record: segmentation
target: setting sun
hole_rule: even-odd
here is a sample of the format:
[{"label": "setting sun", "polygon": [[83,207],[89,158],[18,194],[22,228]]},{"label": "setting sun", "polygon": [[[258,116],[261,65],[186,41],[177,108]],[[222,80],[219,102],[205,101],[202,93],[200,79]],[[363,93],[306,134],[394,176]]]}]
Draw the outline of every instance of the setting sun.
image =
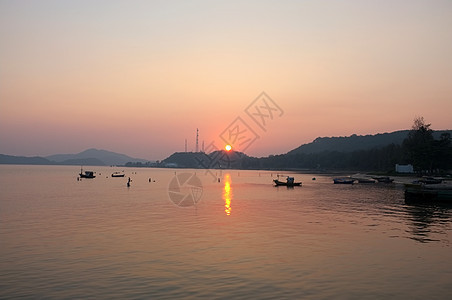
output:
[{"label": "setting sun", "polygon": [[228,144],[228,145],[225,146],[225,150],[228,151],[230,151],[232,148],[232,146]]}]

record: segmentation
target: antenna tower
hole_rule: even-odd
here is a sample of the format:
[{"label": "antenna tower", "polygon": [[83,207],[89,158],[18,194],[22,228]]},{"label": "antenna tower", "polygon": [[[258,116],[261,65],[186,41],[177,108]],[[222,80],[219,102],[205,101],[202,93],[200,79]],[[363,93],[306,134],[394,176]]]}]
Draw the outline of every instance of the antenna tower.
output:
[{"label": "antenna tower", "polygon": [[200,151],[199,150],[198,137],[199,139],[199,130],[197,127],[196,134],[196,152]]}]

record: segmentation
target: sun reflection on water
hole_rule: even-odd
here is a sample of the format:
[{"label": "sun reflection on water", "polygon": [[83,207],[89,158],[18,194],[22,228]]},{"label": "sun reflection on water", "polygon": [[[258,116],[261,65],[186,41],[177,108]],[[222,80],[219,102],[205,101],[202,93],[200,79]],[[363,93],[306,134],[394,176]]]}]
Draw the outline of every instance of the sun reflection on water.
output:
[{"label": "sun reflection on water", "polygon": [[231,215],[231,202],[232,196],[231,185],[231,181],[230,174],[225,174],[224,181],[225,185],[224,183],[223,197],[225,204],[225,212],[227,216]]}]

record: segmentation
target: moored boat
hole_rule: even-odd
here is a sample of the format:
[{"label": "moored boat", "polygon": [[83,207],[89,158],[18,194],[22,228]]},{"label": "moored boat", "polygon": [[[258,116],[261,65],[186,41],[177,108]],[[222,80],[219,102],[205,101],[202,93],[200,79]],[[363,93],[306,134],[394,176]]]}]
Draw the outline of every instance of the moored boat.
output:
[{"label": "moored boat", "polygon": [[123,173],[119,172],[115,172],[111,174],[111,177],[123,177],[126,175]]},{"label": "moored boat", "polygon": [[362,174],[358,173],[356,174],[351,176],[348,178],[354,179],[359,183],[365,184],[370,183],[374,183],[377,181],[373,179],[368,175],[366,174]]},{"label": "moored boat", "polygon": [[302,184],[302,182],[296,182],[294,181],[294,177],[287,177],[286,182],[280,181],[278,179],[274,179],[275,186],[286,186],[290,187],[297,186],[301,186]]},{"label": "moored boat", "polygon": [[443,179],[439,178],[429,177],[424,176],[422,179],[416,181],[419,183],[428,184],[439,184],[443,182]]},{"label": "moored boat", "polygon": [[358,183],[375,183],[376,181],[372,179],[360,178],[356,179],[358,180]]},{"label": "moored boat", "polygon": [[355,180],[356,179],[350,178],[335,178],[333,180],[335,185],[336,184],[353,184]]},{"label": "moored boat", "polygon": [[79,175],[81,179],[82,178],[87,178],[91,179],[97,177],[95,176],[93,171],[85,171],[81,170]]},{"label": "moored boat", "polygon": [[391,178],[386,176],[382,176],[380,177],[371,177],[381,183],[391,183],[395,180]]}]

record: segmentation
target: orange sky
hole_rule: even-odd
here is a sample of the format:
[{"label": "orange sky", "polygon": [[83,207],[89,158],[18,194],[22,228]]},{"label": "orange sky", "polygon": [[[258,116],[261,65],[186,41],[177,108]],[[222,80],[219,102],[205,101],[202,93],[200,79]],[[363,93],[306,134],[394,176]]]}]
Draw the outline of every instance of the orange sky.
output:
[{"label": "orange sky", "polygon": [[[176,151],[184,151],[184,142],[188,139],[188,150],[195,150],[196,127],[200,130],[199,141],[223,147],[225,142],[219,137],[239,116],[260,137],[244,151],[255,156],[284,153],[319,136],[345,136],[353,134],[372,134],[410,128],[414,117],[423,116],[433,129],[452,129],[452,1],[314,1],[0,1],[0,153],[14,155],[48,155],[58,153],[75,153],[94,147],[148,159],[162,159]],[[264,130],[251,120],[244,110],[264,91],[281,109],[283,114],[267,122]]]}]

